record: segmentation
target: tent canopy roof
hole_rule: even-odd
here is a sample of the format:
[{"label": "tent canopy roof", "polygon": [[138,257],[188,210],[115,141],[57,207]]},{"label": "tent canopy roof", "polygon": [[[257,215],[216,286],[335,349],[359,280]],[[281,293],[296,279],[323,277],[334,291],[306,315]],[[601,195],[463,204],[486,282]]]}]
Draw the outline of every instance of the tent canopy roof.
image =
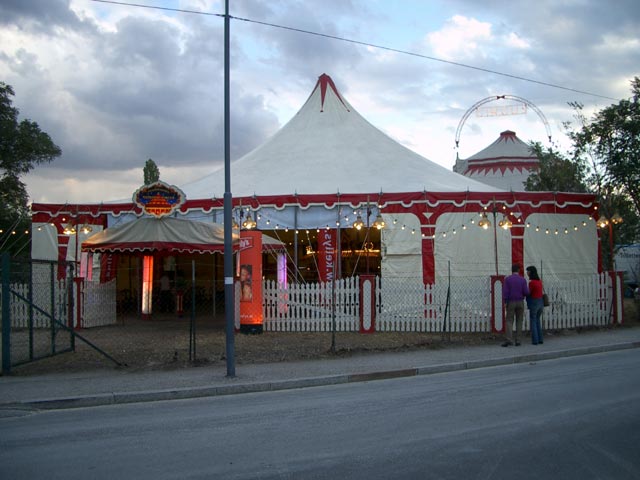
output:
[{"label": "tent canopy roof", "polygon": [[[451,192],[469,191],[496,192],[500,190],[455,173],[423,157],[401,145],[372,125],[357,112],[339,92],[332,79],[324,73],[319,78],[309,98],[293,118],[272,137],[259,147],[231,164],[232,191],[234,196],[307,194],[420,192],[424,191]],[[224,169],[220,168],[212,174],[190,184],[181,186],[189,198],[222,198],[224,193]]]},{"label": "tent canopy roof", "polygon": [[488,146],[467,159],[470,165],[481,162],[483,163],[488,160],[525,160],[538,162],[537,157],[528,144],[521,140],[514,131],[506,130],[501,133],[498,139]]},{"label": "tent canopy roof", "polygon": [[[144,217],[139,219],[106,229],[90,237],[82,243],[82,251],[105,253],[151,253],[155,252],[174,253],[212,253],[224,251],[224,227],[218,224],[193,221],[169,217],[158,218],[150,217]],[[285,248],[284,243],[263,234],[263,250],[280,250]],[[239,237],[238,233],[234,232],[232,236],[234,246],[236,250]]]}]

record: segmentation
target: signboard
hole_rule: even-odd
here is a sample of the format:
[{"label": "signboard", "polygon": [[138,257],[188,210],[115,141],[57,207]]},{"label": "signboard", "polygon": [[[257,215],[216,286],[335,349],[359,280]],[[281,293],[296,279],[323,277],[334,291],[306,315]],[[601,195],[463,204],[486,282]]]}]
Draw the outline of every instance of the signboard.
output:
[{"label": "signboard", "polygon": [[133,194],[133,202],[137,204],[145,213],[157,217],[161,217],[169,215],[179,208],[186,200],[185,194],[176,186],[171,186],[161,181],[151,184],[142,186]]}]

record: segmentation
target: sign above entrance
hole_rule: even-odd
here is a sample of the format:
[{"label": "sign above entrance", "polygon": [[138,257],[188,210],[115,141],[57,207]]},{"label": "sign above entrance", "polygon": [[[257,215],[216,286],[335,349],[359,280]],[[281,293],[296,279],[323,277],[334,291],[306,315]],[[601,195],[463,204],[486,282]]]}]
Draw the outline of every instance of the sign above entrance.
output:
[{"label": "sign above entrance", "polygon": [[185,194],[177,187],[169,185],[161,181],[158,181],[152,184],[144,185],[134,192],[133,201],[147,214],[157,217],[161,217],[169,215],[179,208],[186,200]]}]

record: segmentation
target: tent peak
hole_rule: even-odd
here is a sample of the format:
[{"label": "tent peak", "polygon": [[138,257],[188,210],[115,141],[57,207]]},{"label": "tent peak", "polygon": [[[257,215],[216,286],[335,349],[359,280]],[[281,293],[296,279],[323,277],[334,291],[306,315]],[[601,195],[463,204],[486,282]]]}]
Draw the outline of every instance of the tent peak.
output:
[{"label": "tent peak", "polygon": [[324,105],[327,89],[329,86],[335,94],[347,111],[349,111],[348,107],[344,101],[333,81],[330,76],[324,73],[318,78],[314,91],[319,87],[320,87],[321,100],[320,105],[320,112],[324,112]]}]

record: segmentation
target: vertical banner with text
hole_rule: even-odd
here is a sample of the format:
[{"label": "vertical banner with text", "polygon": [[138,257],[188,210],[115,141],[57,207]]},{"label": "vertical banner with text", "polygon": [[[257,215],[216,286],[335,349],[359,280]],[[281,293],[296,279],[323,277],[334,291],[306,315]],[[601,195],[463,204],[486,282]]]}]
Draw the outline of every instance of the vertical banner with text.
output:
[{"label": "vertical banner with text", "polygon": [[323,229],[318,234],[318,252],[317,256],[318,260],[318,266],[319,282],[330,282],[336,279],[337,259],[337,230],[331,230]]}]

